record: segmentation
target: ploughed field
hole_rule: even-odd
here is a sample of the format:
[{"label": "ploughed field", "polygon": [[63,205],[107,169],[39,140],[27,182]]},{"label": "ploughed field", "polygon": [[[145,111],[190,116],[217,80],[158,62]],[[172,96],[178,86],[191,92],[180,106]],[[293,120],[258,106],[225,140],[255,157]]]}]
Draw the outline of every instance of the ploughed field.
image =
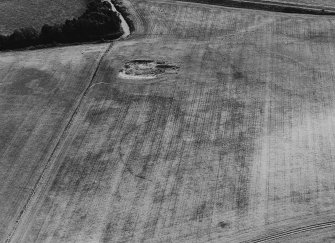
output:
[{"label": "ploughed field", "polygon": [[335,52],[335,19],[331,17],[296,15],[239,9],[232,9],[210,5],[165,1],[133,0],[124,2],[134,18],[136,30],[128,39],[100,45],[85,45],[34,51],[5,53],[0,56],[1,98],[1,168],[2,176],[0,204],[0,238],[12,242],[299,242],[332,242],[335,238],[334,132],[335,86],[334,78]]},{"label": "ploughed field", "polygon": [[63,23],[67,19],[71,19],[79,16],[85,11],[86,7],[86,0],[0,0],[0,34],[10,34],[16,29],[27,27],[34,27],[38,32],[44,24],[50,24]]}]

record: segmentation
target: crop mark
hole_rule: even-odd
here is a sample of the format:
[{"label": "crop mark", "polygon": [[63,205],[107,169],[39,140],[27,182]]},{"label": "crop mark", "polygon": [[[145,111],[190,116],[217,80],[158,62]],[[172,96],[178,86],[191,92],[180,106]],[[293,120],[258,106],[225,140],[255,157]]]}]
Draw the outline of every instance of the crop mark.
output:
[{"label": "crop mark", "polygon": [[229,223],[225,222],[226,221],[222,221],[218,223],[218,226],[222,228],[225,228],[229,226]]},{"label": "crop mark", "polygon": [[244,75],[242,71],[237,67],[233,65],[231,65],[231,66],[233,73],[233,78],[236,79],[243,79],[244,77]]},{"label": "crop mark", "polygon": [[17,73],[14,78],[15,82],[9,85],[4,84],[6,89],[8,89],[8,94],[21,95],[46,95],[52,93],[56,88],[57,83],[54,77],[50,74],[41,70],[34,68],[26,68],[21,70]]},{"label": "crop mark", "polygon": [[[306,70],[306,71],[313,72],[323,73],[327,74],[332,75],[332,72],[328,70],[323,70],[314,66],[303,61],[300,61],[296,58],[290,56],[288,55],[278,53],[280,52],[272,51],[268,51],[268,55],[272,56],[271,57],[275,56],[283,60],[287,60],[294,64],[296,64],[300,66]],[[264,55],[264,53],[261,54]]]},{"label": "crop mark", "polygon": [[206,209],[206,202],[204,202],[199,206],[197,207],[191,218],[191,220],[201,221],[199,222],[201,222],[204,217],[204,216]]},{"label": "crop mark", "polygon": [[[144,143],[141,141],[154,130],[163,131],[168,119],[168,116],[172,115],[174,118],[174,120],[178,119],[182,116],[182,112],[178,101],[171,97],[163,97],[155,95],[135,95],[127,94],[122,92],[117,89],[113,89],[113,94],[112,99],[117,102],[130,106],[133,102],[137,103],[144,102],[149,102],[149,108],[148,115],[154,114],[158,114],[162,111],[167,110],[170,112],[162,114],[157,117],[152,117],[138,125],[132,125],[129,130],[125,132],[120,141],[117,148],[120,159],[125,166],[125,170],[134,176],[141,179],[151,181],[153,180],[148,179],[145,175],[150,166],[150,160],[151,162],[156,155],[151,155],[143,156],[139,154],[139,150],[137,147]],[[125,162],[125,154],[122,148],[129,136],[136,133],[136,131],[141,131],[139,130],[143,129],[140,140],[135,139],[135,146],[133,150],[129,153],[130,158]],[[137,161],[142,167],[141,173],[135,173],[131,165],[131,161]],[[155,129],[151,128],[155,125]]]}]

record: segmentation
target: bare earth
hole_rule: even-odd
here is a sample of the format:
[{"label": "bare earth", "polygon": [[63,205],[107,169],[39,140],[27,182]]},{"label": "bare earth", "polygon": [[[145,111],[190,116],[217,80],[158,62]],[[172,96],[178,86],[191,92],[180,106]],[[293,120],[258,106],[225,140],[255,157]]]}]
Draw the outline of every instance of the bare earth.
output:
[{"label": "bare earth", "polygon": [[[123,2],[131,10],[137,29],[128,39],[109,44],[90,45],[1,54],[0,59],[1,154],[0,239],[9,242],[269,242],[334,242],[335,238],[335,157],[335,125],[334,121],[335,97],[334,67],[335,63],[335,18],[265,12],[168,1],[133,0]],[[154,62],[156,78],[125,78],[119,73],[129,69],[152,74],[147,68]],[[166,64],[178,66],[171,72],[158,70]]]}]

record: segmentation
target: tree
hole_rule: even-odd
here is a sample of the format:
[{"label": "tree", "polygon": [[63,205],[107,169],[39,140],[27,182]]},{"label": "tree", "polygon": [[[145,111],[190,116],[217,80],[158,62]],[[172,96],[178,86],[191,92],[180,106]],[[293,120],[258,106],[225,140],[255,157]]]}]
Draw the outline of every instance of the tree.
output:
[{"label": "tree", "polygon": [[84,14],[79,17],[78,19],[66,20],[64,24],[60,25],[52,25],[44,24],[39,35],[33,27],[19,29],[15,30],[10,36],[0,36],[0,49],[20,48],[41,43],[45,44],[50,43],[66,43],[86,41],[99,40],[102,38],[114,38],[121,33],[121,21],[117,13],[112,10],[111,6],[108,2],[100,0],[94,0],[89,3],[87,9]]},{"label": "tree", "polygon": [[46,24],[42,27],[40,35],[40,40],[42,43],[61,42],[62,42],[64,38],[63,35],[62,31],[61,26],[57,25],[49,26],[51,25]]},{"label": "tree", "polygon": [[5,49],[5,47],[7,44],[8,39],[7,36],[3,35],[0,34],[0,50]]}]

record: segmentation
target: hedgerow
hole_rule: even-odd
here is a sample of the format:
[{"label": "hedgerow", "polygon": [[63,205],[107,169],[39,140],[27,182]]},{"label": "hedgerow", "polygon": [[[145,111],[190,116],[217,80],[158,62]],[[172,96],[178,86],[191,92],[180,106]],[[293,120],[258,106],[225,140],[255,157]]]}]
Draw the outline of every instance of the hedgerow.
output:
[{"label": "hedgerow", "polygon": [[11,34],[6,36],[4,35],[0,35],[0,50],[4,50],[22,48],[39,45],[62,43],[72,43],[94,41],[104,39],[113,39],[122,35],[123,33],[121,26],[121,21],[116,12],[112,11],[110,3],[102,0],[93,0],[88,3],[86,11],[79,17],[71,20],[66,20],[65,23],[52,25],[45,24],[39,32],[32,27],[17,29]]}]

